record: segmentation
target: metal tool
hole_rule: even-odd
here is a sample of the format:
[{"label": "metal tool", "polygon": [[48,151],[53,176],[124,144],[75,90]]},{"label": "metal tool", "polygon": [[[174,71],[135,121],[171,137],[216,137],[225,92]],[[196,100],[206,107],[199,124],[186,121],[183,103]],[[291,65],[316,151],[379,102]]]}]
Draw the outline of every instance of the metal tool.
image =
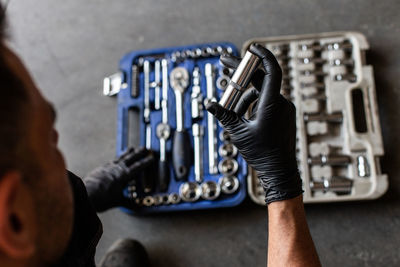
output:
[{"label": "metal tool", "polygon": [[315,192],[316,191],[321,191],[325,192],[330,191],[337,193],[343,193],[347,194],[351,193],[353,181],[350,179],[343,177],[333,177],[330,179],[325,179],[324,178],[322,182],[316,181],[311,181],[310,184],[310,189]]},{"label": "metal tool", "polygon": [[171,128],[168,122],[168,62],[164,58],[161,62],[162,68],[162,98],[161,102],[162,114],[162,122],[157,125],[156,132],[157,136],[160,141],[160,156],[158,168],[158,183],[159,191],[164,192],[168,189],[169,184],[170,180],[170,172],[168,164],[167,157],[166,145],[167,141],[170,137],[171,133]]},{"label": "metal tool", "polygon": [[318,51],[325,50],[340,50],[338,49],[347,50],[352,49],[352,45],[350,42],[346,41],[342,42],[337,42],[320,45],[319,43],[307,44],[301,44],[299,45],[299,49],[303,50],[308,50],[310,49]]},{"label": "metal tool", "polygon": [[[217,150],[216,145],[217,147],[216,132],[216,119],[212,114],[208,112],[207,115],[207,120],[208,142],[208,148],[209,174],[215,174],[218,172],[217,163]],[[207,93],[207,102],[216,101],[215,95],[214,76],[214,72],[213,67],[211,63],[207,63],[205,66],[205,70]]]},{"label": "metal tool", "polygon": [[171,58],[174,62],[182,61],[189,58],[195,59],[199,58],[203,58],[214,57],[219,56],[225,53],[231,54],[234,52],[233,51],[231,47],[227,47],[225,48],[221,46],[212,47],[210,46],[204,46],[206,47],[198,48],[188,49],[180,51],[176,51],[172,53]]},{"label": "metal tool", "polygon": [[168,199],[170,204],[178,204],[181,200],[180,196],[176,193],[172,193],[168,195]]},{"label": "metal tool", "polygon": [[203,118],[203,96],[201,92],[200,83],[200,72],[198,67],[195,67],[192,74],[193,78],[192,92],[191,95],[191,115],[193,120],[197,120]]},{"label": "metal tool", "polygon": [[219,162],[218,167],[219,171],[223,174],[229,176],[233,175],[237,172],[238,168],[238,164],[236,160],[231,158],[226,158]]},{"label": "metal tool", "polygon": [[169,195],[162,195],[162,203],[163,205],[167,205],[172,204],[170,202]]},{"label": "metal tool", "polygon": [[158,124],[156,130],[156,134],[160,141],[160,156],[158,170],[158,185],[159,189],[161,192],[165,192],[168,188],[170,178],[169,173],[169,169],[167,160],[166,149],[166,143],[169,138],[171,134],[171,128],[169,124],[163,122]]},{"label": "metal tool", "polygon": [[220,184],[221,190],[224,194],[232,194],[236,192],[238,190],[239,186],[239,181],[237,177],[233,176],[224,176],[220,178],[218,183]]},{"label": "metal tool", "polygon": [[326,155],[322,155],[318,157],[316,157],[308,158],[308,164],[313,165],[323,165],[342,166],[347,166],[350,162],[351,164],[351,157],[344,155],[338,155],[330,156]]},{"label": "metal tool", "polygon": [[219,102],[220,105],[230,110],[234,109],[243,92],[246,90],[250,82],[252,75],[258,67],[261,61],[259,57],[248,51],[246,51],[245,55],[239,64],[230,81],[222,97]]},{"label": "metal tool", "polygon": [[139,90],[140,92],[139,83],[139,69],[138,65],[134,64],[133,64],[131,69],[132,73],[131,90],[131,97],[136,98],[139,96]]},{"label": "metal tool", "polygon": [[230,134],[225,130],[222,130],[219,135],[220,140],[224,142],[230,142],[231,140]]},{"label": "metal tool", "polygon": [[218,78],[216,82],[217,86],[217,87],[220,91],[221,90],[225,91],[229,83],[229,77],[224,75],[223,75],[219,77]]},{"label": "metal tool", "polygon": [[114,96],[119,93],[120,90],[123,89],[127,88],[127,83],[123,82],[124,78],[124,74],[121,72],[119,72],[104,78],[103,83],[103,95],[108,96]]},{"label": "metal tool", "polygon": [[150,114],[150,88],[149,90],[150,84],[149,80],[150,70],[150,63],[147,59],[143,62],[144,82],[144,121],[146,125],[146,140],[145,144],[146,149],[151,149],[151,133]]},{"label": "metal tool", "polygon": [[206,200],[214,200],[219,197],[221,190],[220,185],[213,181],[208,181],[201,184],[201,190],[202,192],[201,197]]},{"label": "metal tool", "polygon": [[182,184],[181,185],[179,189],[179,195],[182,200],[188,202],[192,202],[197,201],[200,197],[202,193],[202,191],[200,185],[194,182],[186,182]]},{"label": "metal tool", "polygon": [[224,76],[231,77],[232,73],[232,72],[229,68],[223,67],[224,68],[220,68],[219,72],[220,76]]},{"label": "metal tool", "polygon": [[155,79],[154,83],[155,93],[155,100],[154,107],[157,111],[158,110],[161,108],[161,89],[160,85],[161,73],[161,65],[159,60],[156,60],[154,64]]},{"label": "metal tool", "polygon": [[148,207],[154,205],[154,197],[150,196],[146,196],[146,198],[145,196],[142,202],[143,205]]},{"label": "metal tool", "polygon": [[343,120],[343,116],[341,112],[336,112],[338,113],[324,114],[304,114],[303,119],[304,117],[304,121],[308,122],[313,121],[324,121],[337,123],[341,123]]},{"label": "metal tool", "polygon": [[370,175],[370,167],[368,161],[366,157],[362,155],[361,155],[357,157],[357,161],[358,175],[360,177],[369,177]]},{"label": "metal tool", "polygon": [[183,103],[184,93],[189,84],[189,73],[185,68],[181,67],[176,67],[171,71],[170,76],[170,83],[173,90],[174,90],[176,102],[176,130],[174,134],[172,153],[173,153],[173,165],[177,180],[186,180],[191,164],[191,145],[188,133],[184,127],[184,108]]},{"label": "metal tool", "polygon": [[163,199],[161,195],[156,195],[152,198],[154,198],[154,205],[157,206],[162,205],[163,203]]},{"label": "metal tool", "polygon": [[200,75],[199,68],[195,67],[193,71],[193,81],[191,99],[191,115],[194,122],[192,126],[192,130],[194,141],[194,167],[195,179],[198,183],[202,182],[203,178],[203,145],[204,127],[198,122],[203,116],[203,97],[201,93],[200,82]]},{"label": "metal tool", "polygon": [[195,178],[196,182],[201,183],[203,180],[203,144],[204,130],[203,126],[198,123],[196,123],[192,125],[192,129],[194,140],[194,170]]},{"label": "metal tool", "polygon": [[238,151],[236,147],[231,143],[227,143],[220,145],[219,150],[219,155],[223,157],[234,157],[236,156]]},{"label": "metal tool", "polygon": [[345,74],[337,74],[332,78],[336,81],[340,81],[347,80],[351,82],[356,82],[357,78],[357,76],[351,73],[347,73]]}]

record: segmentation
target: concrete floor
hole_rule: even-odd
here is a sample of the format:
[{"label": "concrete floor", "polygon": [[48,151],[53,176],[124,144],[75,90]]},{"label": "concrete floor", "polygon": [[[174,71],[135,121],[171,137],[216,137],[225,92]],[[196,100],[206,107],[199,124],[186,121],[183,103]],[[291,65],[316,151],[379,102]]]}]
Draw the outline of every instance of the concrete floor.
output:
[{"label": "concrete floor", "polygon": [[[116,100],[101,96],[102,77],[116,71],[119,58],[125,53],[132,50],[226,40],[232,42],[239,48],[246,39],[258,36],[270,36],[340,30],[358,30],[367,35],[371,46],[369,61],[374,67],[386,155],[382,160],[384,172],[390,175],[390,191],[378,201],[336,204],[306,205],[306,211],[311,231],[324,266],[400,266],[400,236],[398,232],[400,225],[400,171],[398,167],[400,160],[400,123],[397,110],[400,104],[400,55],[398,51],[400,42],[399,19],[400,2],[396,0],[382,1],[366,0],[346,1],[321,1],[301,0],[265,1],[218,0],[186,1],[181,0],[143,1],[122,0],[118,1],[95,0],[79,1],[26,0],[22,1],[11,1],[8,12],[11,29],[12,45],[23,58],[46,97],[53,101],[59,112],[58,128],[61,136],[60,145],[67,159],[69,169],[82,176],[96,166],[113,158],[115,149]],[[131,217],[115,209],[100,215],[104,225],[104,234],[98,247],[97,261],[112,242],[120,237],[131,237],[140,240],[147,248],[155,266],[264,266],[266,261],[266,209],[247,202],[237,208],[142,217]]]}]

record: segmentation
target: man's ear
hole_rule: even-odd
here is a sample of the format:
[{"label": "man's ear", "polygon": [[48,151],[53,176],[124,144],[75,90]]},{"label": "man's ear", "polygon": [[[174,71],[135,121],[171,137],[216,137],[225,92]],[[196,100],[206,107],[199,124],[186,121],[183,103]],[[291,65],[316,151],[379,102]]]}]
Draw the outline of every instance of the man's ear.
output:
[{"label": "man's ear", "polygon": [[34,212],[34,205],[32,202],[32,196],[27,186],[22,181],[20,172],[14,171],[9,171],[0,178],[0,252],[11,258],[18,259],[26,259],[33,256],[35,249],[36,225],[36,220]]}]

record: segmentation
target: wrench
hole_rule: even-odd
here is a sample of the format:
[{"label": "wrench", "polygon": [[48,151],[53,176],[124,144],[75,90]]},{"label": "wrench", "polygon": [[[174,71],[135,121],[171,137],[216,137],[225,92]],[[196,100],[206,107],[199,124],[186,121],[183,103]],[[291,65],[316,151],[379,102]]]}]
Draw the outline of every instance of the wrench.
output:
[{"label": "wrench", "polygon": [[[216,154],[217,149],[216,130],[216,124],[215,117],[211,113],[208,113],[207,116],[208,143],[209,171],[210,174],[218,174],[217,159],[217,152]],[[205,72],[207,87],[207,97],[206,102],[212,102],[210,101],[216,102],[215,94],[214,79],[214,74],[213,67],[211,63],[207,63],[205,66]]]},{"label": "wrench", "polygon": [[176,102],[176,130],[174,134],[173,146],[172,150],[173,154],[173,165],[177,181],[178,180],[185,180],[189,172],[191,163],[191,146],[190,139],[188,133],[184,128],[184,110],[183,103],[184,93],[189,84],[189,73],[185,68],[181,67],[176,67],[171,71],[170,76],[170,83],[173,90],[174,90]]}]

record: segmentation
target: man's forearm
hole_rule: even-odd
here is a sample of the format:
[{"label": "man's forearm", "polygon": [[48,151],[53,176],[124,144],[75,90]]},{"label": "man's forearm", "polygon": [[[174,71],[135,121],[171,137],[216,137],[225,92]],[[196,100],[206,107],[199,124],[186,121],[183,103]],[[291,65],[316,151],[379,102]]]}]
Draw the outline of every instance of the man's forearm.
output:
[{"label": "man's forearm", "polygon": [[309,231],[305,216],[304,208],[301,196],[292,199],[274,202],[268,205],[268,226],[269,230],[268,241],[268,267],[281,266],[321,266],[319,260],[318,256]]}]

